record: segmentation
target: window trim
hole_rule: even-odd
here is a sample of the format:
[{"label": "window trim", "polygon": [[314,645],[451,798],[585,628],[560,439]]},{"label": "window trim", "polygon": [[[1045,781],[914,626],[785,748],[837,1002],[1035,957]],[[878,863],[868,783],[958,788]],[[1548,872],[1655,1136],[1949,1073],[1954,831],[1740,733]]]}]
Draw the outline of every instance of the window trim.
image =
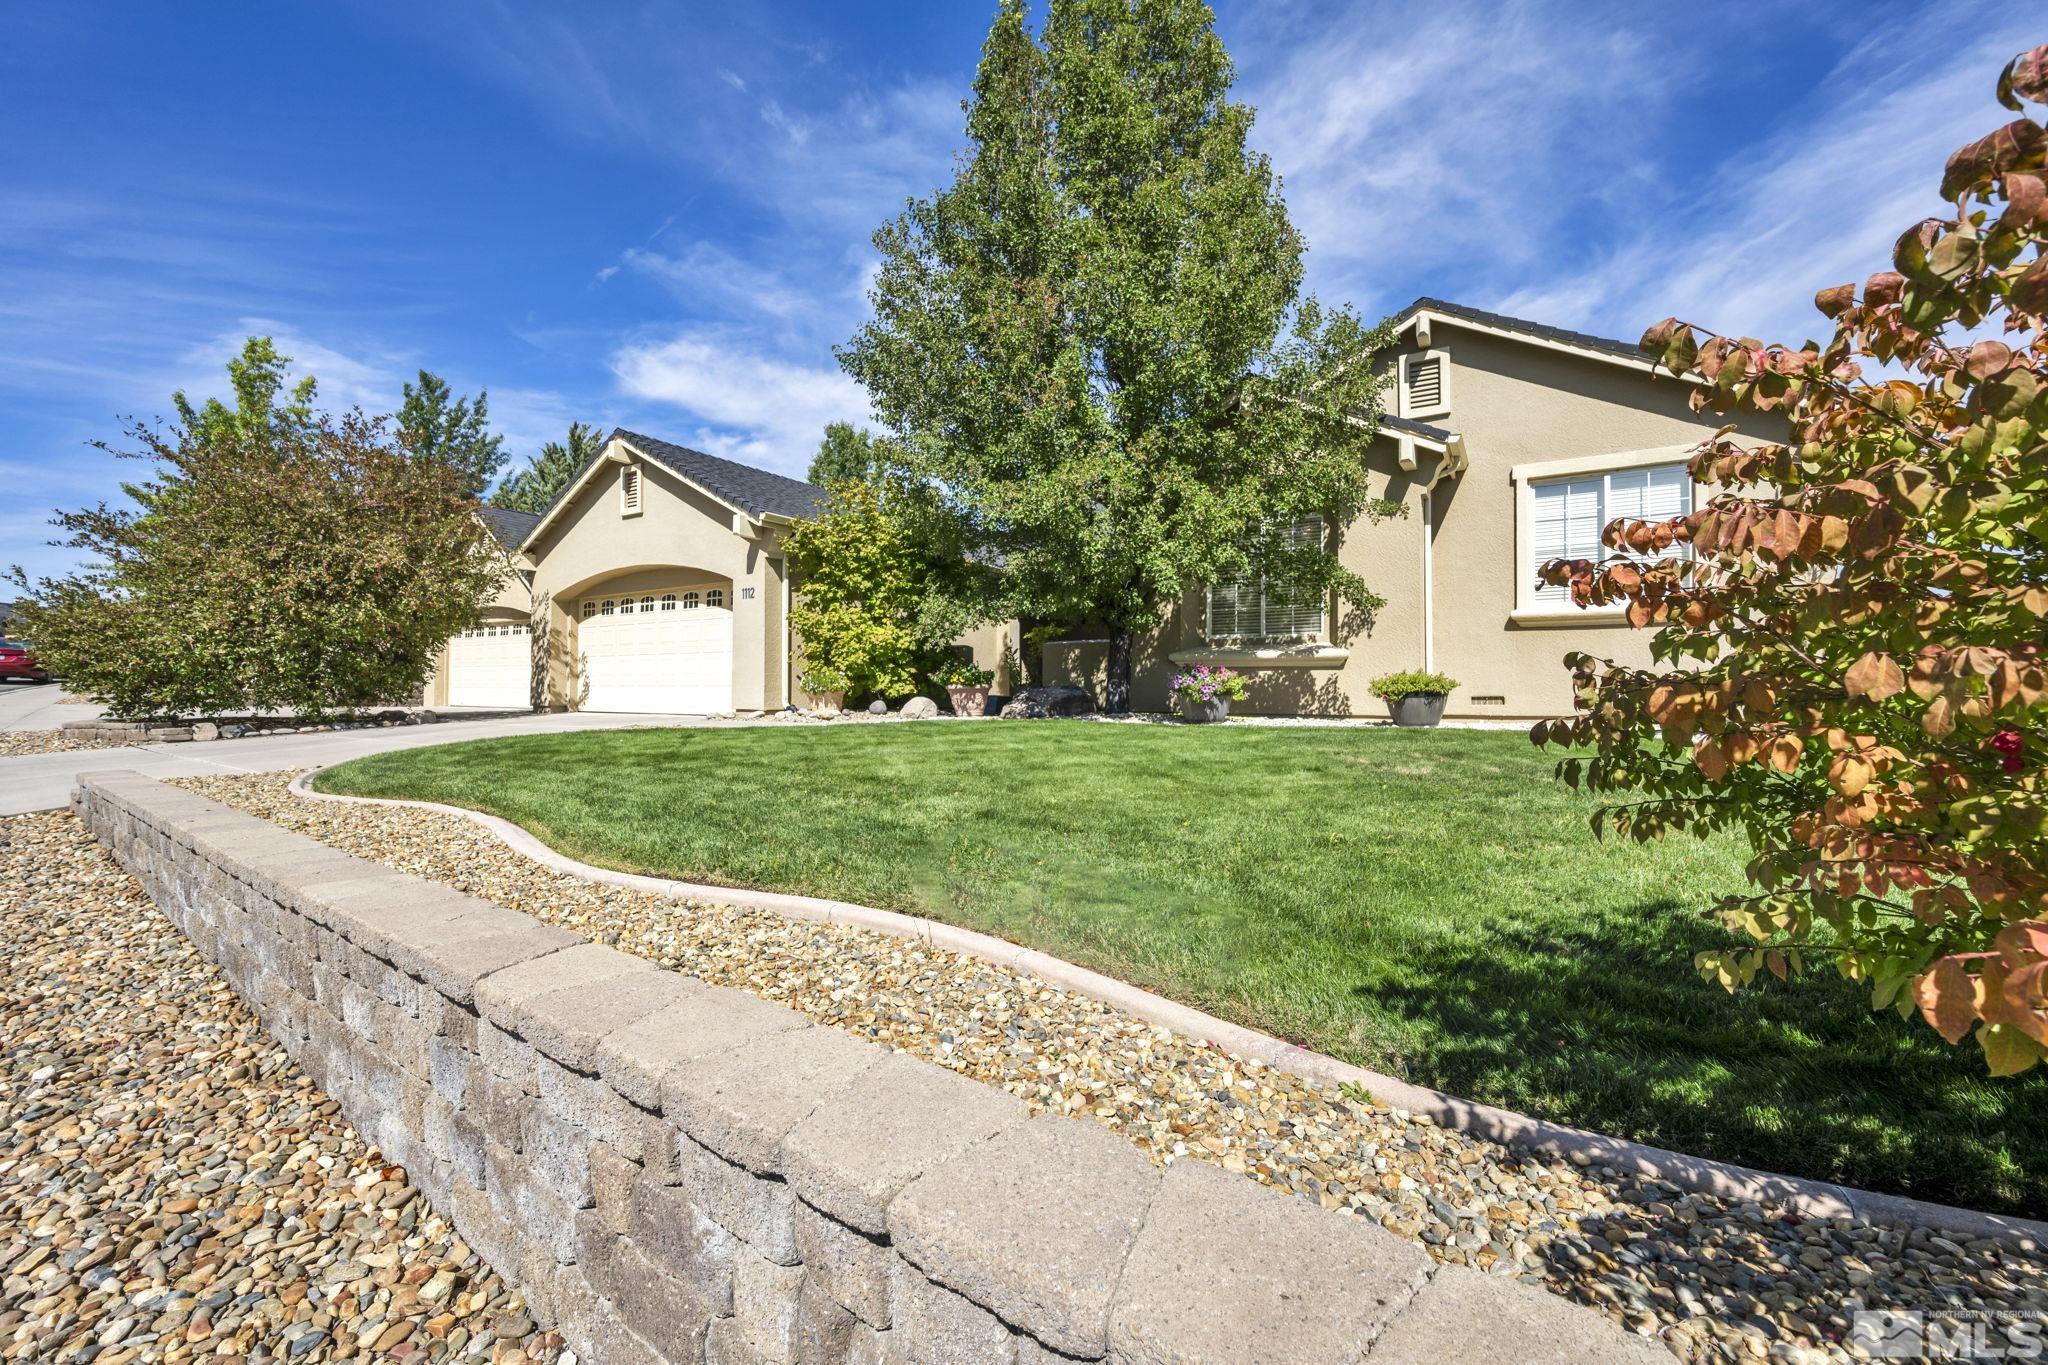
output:
[{"label": "window trim", "polygon": [[[1214,629],[1214,595],[1216,584],[1204,583],[1201,588],[1202,623],[1201,634],[1203,644],[1210,653],[1220,650],[1266,655],[1278,652],[1292,652],[1304,647],[1330,643],[1331,617],[1330,593],[1325,592],[1317,608],[1318,620],[1315,630],[1305,633],[1277,635],[1264,632],[1267,587],[1261,575],[1258,581],[1261,631],[1256,634],[1218,634]],[[1299,518],[1295,525],[1312,521],[1319,526],[1324,546],[1328,546],[1330,532],[1327,520],[1316,518]]]},{"label": "window trim", "polygon": [[[1515,488],[1515,533],[1513,549],[1514,605],[1509,618],[1518,625],[1541,626],[1616,625],[1624,623],[1624,606],[1588,607],[1536,601],[1533,562],[1535,485],[1645,468],[1686,463],[1699,444],[1689,443],[1513,466],[1509,476]],[[1690,488],[1690,506],[1698,508],[1703,486],[1694,479]]]},{"label": "window trim", "polygon": [[[1453,407],[1451,354],[1446,347],[1431,347],[1401,354],[1397,362],[1396,415],[1408,418],[1418,418],[1449,415]],[[1438,403],[1428,407],[1416,407],[1409,404],[1409,374],[1412,363],[1431,359],[1437,360],[1439,380]]]}]

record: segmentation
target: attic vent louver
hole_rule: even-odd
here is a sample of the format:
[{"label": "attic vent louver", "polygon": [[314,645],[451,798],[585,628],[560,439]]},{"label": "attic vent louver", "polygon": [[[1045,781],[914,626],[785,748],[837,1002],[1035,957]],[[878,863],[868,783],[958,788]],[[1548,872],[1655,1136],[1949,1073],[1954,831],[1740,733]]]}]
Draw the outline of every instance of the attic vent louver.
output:
[{"label": "attic vent louver", "polygon": [[627,466],[621,473],[621,510],[625,513],[636,513],[640,510],[641,500],[640,472],[637,467]]},{"label": "attic vent louver", "polygon": [[1442,408],[1442,363],[1440,358],[1434,356],[1412,360],[1407,369],[1407,410],[1411,413],[1427,413]]}]

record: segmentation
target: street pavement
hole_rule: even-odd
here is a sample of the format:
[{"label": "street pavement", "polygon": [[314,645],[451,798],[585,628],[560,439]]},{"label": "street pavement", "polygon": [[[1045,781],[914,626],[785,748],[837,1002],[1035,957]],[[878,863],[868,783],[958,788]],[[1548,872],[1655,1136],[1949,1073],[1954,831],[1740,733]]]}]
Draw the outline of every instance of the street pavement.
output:
[{"label": "street pavement", "polygon": [[[65,807],[80,773],[124,768],[159,778],[230,772],[272,772],[333,764],[372,753],[492,737],[657,725],[718,724],[674,715],[574,712],[469,720],[447,712],[440,723],[64,752],[0,758],[0,815]],[[94,716],[91,706],[65,706],[38,725],[8,724],[14,713],[0,710],[0,728],[56,729],[63,721]],[[57,688],[14,685],[0,689],[0,706],[21,706],[23,714],[39,714],[33,701],[18,701],[16,691],[46,694],[55,708]]]}]

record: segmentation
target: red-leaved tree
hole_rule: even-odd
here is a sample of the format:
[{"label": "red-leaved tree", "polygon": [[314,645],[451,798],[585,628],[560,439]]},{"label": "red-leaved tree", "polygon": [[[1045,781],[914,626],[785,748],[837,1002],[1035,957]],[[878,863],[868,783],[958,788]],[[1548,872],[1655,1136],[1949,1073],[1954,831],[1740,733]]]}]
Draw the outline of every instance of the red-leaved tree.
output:
[{"label": "red-leaved tree", "polygon": [[2047,134],[2022,103],[2048,104],[2048,45],[2018,56],[1999,78],[2000,101],[2023,116],[1953,154],[1940,186],[1955,215],[1916,223],[1896,243],[1894,269],[1821,291],[1815,304],[1835,325],[1828,342],[1791,347],[1723,336],[1674,318],[1650,328],[1641,344],[1664,367],[1695,380],[1694,408],[1783,412],[1791,429],[1783,445],[1738,444],[1725,429],[1693,455],[1692,476],[1719,491],[1689,515],[1666,522],[1617,521],[1604,530],[1609,559],[1551,562],[1542,573],[1584,605],[1623,604],[1632,625],[1655,629],[1650,670],[1574,655],[1578,714],[1535,726],[1534,741],[1594,751],[1559,763],[1565,780],[1633,798],[1603,809],[1595,824],[1641,839],[1683,829],[1743,828],[1753,847],[1749,891],[1718,908],[1748,944],[1699,955],[1701,972],[1734,990],[1766,970],[1781,978],[1823,959],[1873,990],[1873,1007],[1919,1013],[1952,1044],[1974,1034],[1994,1074],[2020,1073],[2048,1055],[2048,428]]}]

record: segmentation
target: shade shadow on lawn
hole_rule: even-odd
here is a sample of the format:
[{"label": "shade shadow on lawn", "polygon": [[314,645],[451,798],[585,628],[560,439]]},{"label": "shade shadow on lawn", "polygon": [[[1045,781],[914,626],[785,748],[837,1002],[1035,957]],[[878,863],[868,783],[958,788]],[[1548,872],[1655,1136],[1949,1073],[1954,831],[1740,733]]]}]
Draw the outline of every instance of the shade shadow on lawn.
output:
[{"label": "shade shadow on lawn", "polygon": [[492,811],[590,863],[674,877],[829,896],[910,911],[1008,937],[1323,1051],[1484,1102],[1742,1164],[2002,1211],[2048,1213],[2048,1086],[2039,1075],[1991,1082],[1973,1049],[1950,1051],[1926,1029],[1867,1011],[1861,991],[1828,976],[1729,995],[1692,974],[1692,953],[1726,941],[1699,909],[1740,884],[1741,846],[1729,839],[1638,846],[1596,843],[1586,825],[1593,804],[1550,778],[1551,759],[1511,732],[985,723],[583,733],[490,740],[375,755],[322,774],[322,789],[433,800]]}]

